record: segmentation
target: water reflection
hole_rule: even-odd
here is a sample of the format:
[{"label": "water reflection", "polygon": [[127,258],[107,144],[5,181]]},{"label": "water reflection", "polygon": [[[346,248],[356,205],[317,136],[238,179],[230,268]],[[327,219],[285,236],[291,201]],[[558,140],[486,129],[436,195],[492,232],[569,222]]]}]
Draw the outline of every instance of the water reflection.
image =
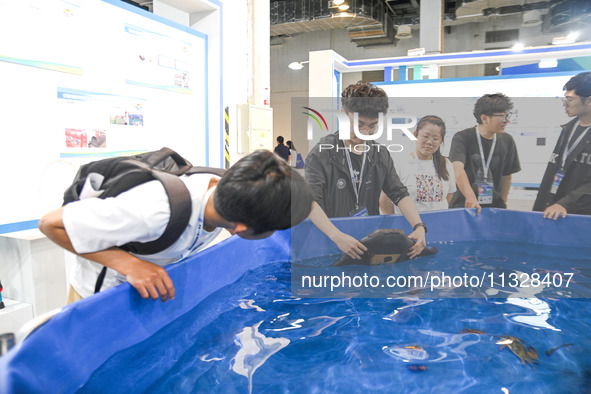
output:
[{"label": "water reflection", "polygon": [[536,298],[508,298],[504,303],[518,306],[527,309],[532,312],[526,313],[504,314],[508,319],[517,323],[527,326],[538,328],[548,329],[556,331],[561,331],[561,330],[553,326],[546,321],[550,318],[551,308],[547,302]]},{"label": "water reflection", "polygon": [[259,332],[259,328],[263,320],[250,327],[246,327],[235,337],[235,342],[240,348],[235,356],[232,360],[232,370],[238,374],[244,376],[248,379],[249,394],[252,392],[252,378],[257,369],[265,363],[267,359],[289,344],[290,340],[286,338],[270,338]]}]

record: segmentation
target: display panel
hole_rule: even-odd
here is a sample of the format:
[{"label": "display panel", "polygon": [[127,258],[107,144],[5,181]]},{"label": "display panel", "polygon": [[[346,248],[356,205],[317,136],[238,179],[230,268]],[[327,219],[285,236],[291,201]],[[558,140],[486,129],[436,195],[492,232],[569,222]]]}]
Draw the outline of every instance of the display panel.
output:
[{"label": "display panel", "polygon": [[127,155],[168,146],[187,158],[195,165],[206,165],[207,95],[207,36],[197,31],[168,21],[121,2],[92,0],[0,0],[0,36],[11,38],[0,40],[0,107],[3,113],[0,140],[1,177],[4,191],[0,196],[0,204],[7,209],[0,210],[0,225],[38,219],[44,212],[61,205],[61,194],[81,164],[108,156]]}]

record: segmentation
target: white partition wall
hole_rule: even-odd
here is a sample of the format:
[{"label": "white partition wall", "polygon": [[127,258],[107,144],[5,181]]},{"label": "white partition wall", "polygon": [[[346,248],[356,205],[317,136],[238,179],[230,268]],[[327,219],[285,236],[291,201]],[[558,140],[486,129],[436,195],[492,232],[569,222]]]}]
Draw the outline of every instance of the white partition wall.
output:
[{"label": "white partition wall", "polygon": [[[0,226],[37,220],[46,210],[60,205],[62,192],[81,163],[110,156],[132,154],[167,146],[176,150],[196,165],[220,164],[220,141],[210,145],[210,139],[219,139],[221,128],[221,103],[220,88],[209,79],[213,72],[219,82],[220,57],[212,59],[217,68],[212,71],[208,35],[119,1],[81,0],[28,0],[24,1],[0,1],[0,34],[11,39],[0,40],[0,107],[3,113],[0,140],[0,173],[4,190],[0,195]],[[215,89],[215,97],[209,97]]]}]

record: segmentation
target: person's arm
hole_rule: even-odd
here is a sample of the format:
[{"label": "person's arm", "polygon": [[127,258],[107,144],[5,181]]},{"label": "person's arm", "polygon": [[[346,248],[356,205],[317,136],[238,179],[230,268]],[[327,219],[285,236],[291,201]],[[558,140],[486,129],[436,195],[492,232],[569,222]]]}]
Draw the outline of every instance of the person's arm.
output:
[{"label": "person's arm", "polygon": [[367,251],[367,247],[354,238],[340,231],[330,220],[317,202],[313,202],[312,209],[309,218],[314,224],[314,225],[334,242],[341,251],[352,258],[356,259],[360,259],[360,256]]},{"label": "person's arm", "polygon": [[383,215],[390,214],[394,214],[395,210],[394,205],[390,198],[382,191],[380,194],[379,202],[379,206],[381,211]]},{"label": "person's arm", "polygon": [[506,176],[502,176],[501,179],[501,187],[500,192],[501,190],[501,196],[505,204],[507,203],[509,191],[510,191],[512,175],[508,175]]},{"label": "person's arm", "polygon": [[449,176],[449,181],[448,185],[446,199],[449,207],[449,205],[450,205],[454,195],[456,193],[457,189],[454,167],[450,160],[447,158],[445,158],[446,166]]},{"label": "person's arm", "polygon": [[455,161],[451,163],[453,164],[456,183],[458,188],[465,197],[465,208],[476,208],[478,216],[481,212],[481,207],[478,201],[470,183],[467,175],[464,168],[464,163],[459,161]]},{"label": "person's arm", "polygon": [[547,207],[544,211],[544,218],[547,218],[555,220],[559,217],[566,217],[569,210],[572,211],[574,208],[587,207],[591,204],[591,176],[588,176],[586,181],[556,202],[556,203]]},{"label": "person's arm", "polygon": [[63,222],[63,207],[46,214],[39,220],[39,228],[41,232],[54,242],[63,248],[77,255],[105,266],[125,275],[128,281],[140,294],[144,298],[150,297],[155,300],[159,298],[164,302],[169,299],[174,299],[175,295],[175,290],[172,281],[164,268],[155,264],[142,260],[127,252],[114,247],[101,251],[90,253],[79,253],[75,250],[65,229]]},{"label": "person's arm", "polygon": [[[409,196],[407,196],[398,201],[398,207],[413,229],[416,224],[421,222],[421,219],[415,205],[414,204]],[[425,233],[425,228],[420,226],[410,234],[408,236],[416,241],[414,245],[409,249],[408,255],[411,259],[419,255],[426,246]]]}]

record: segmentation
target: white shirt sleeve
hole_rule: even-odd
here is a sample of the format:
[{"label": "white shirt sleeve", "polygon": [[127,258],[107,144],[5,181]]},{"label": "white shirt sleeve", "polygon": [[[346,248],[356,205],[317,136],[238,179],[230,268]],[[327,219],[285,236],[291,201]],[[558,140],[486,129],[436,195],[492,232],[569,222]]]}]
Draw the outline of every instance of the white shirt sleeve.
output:
[{"label": "white shirt sleeve", "polygon": [[116,246],[120,246],[130,242],[147,242],[155,240],[163,234],[170,216],[170,207],[163,185],[158,181],[151,181],[126,191],[116,197],[104,199],[90,198],[70,203],[65,206],[63,212],[63,222],[69,238],[75,251],[79,253],[90,253],[104,250]]}]

